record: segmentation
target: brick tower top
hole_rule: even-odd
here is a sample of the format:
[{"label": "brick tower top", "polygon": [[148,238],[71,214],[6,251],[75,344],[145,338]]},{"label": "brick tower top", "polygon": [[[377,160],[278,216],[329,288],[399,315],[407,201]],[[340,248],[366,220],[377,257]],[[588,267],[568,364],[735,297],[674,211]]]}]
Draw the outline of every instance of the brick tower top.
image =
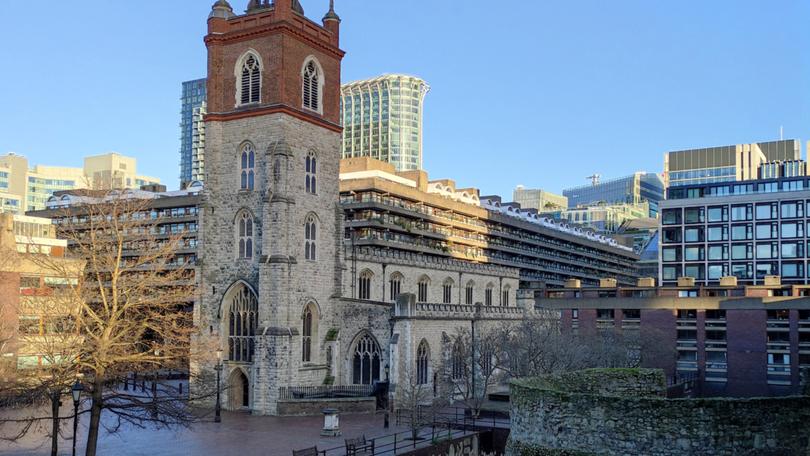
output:
[{"label": "brick tower top", "polygon": [[340,18],[335,14],[333,0],[320,25],[306,17],[298,0],[250,0],[245,14],[236,15],[227,0],[217,0],[208,19],[208,32],[205,41],[208,51],[208,114],[205,120],[227,120],[283,112],[340,132],[340,74],[343,52],[339,47]]}]

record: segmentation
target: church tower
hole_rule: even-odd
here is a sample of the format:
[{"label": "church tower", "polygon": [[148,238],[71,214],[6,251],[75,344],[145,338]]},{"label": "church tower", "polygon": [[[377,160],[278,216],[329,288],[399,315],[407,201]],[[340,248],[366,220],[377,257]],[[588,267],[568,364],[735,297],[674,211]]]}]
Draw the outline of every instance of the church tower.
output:
[{"label": "church tower", "polygon": [[[280,387],[320,385],[328,374],[329,361],[323,341],[332,324],[335,297],[340,294],[339,244],[341,240],[338,183],[341,133],[339,108],[342,52],[339,48],[339,20],[332,5],[320,24],[307,19],[298,0],[250,0],[244,14],[235,14],[227,0],[218,0],[212,7],[205,41],[208,51],[205,187],[201,212],[200,304],[195,315],[206,350],[223,350],[222,378],[227,392],[222,405],[229,409],[246,409],[255,414],[276,414]],[[212,369],[214,364],[201,358],[193,362],[202,369]]]}]

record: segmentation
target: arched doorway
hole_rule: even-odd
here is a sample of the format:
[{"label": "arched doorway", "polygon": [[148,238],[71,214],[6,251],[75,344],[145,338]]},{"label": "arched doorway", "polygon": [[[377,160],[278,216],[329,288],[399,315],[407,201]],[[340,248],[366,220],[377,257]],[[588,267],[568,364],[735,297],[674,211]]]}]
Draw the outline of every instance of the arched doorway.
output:
[{"label": "arched doorway", "polygon": [[236,369],[229,375],[228,386],[229,410],[239,410],[249,408],[250,404],[250,391],[248,378],[241,369]]}]

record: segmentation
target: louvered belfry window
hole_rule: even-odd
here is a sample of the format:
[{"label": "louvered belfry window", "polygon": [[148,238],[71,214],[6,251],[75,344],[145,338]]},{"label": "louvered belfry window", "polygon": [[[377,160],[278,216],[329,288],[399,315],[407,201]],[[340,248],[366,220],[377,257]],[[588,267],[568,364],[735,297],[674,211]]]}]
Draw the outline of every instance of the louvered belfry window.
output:
[{"label": "louvered belfry window", "polygon": [[260,100],[261,76],[260,68],[257,59],[251,54],[245,61],[242,68],[241,81],[241,104],[258,103]]},{"label": "louvered belfry window", "polygon": [[320,76],[317,68],[314,62],[310,60],[306,65],[304,72],[303,83],[303,106],[306,108],[317,111],[319,110],[319,99],[320,95],[319,90]]}]

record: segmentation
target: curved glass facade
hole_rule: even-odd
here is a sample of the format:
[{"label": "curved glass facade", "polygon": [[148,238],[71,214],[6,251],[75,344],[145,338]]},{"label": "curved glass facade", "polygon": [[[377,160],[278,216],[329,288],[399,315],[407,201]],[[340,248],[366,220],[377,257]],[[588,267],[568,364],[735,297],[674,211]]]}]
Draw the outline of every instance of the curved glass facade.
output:
[{"label": "curved glass facade", "polygon": [[403,75],[385,75],[377,78],[350,83],[342,86],[341,93],[341,116],[344,129],[343,134],[342,157],[346,158],[366,156],[390,163],[399,171],[417,170],[422,168],[422,117],[424,98],[429,90],[428,84],[420,78]]}]

